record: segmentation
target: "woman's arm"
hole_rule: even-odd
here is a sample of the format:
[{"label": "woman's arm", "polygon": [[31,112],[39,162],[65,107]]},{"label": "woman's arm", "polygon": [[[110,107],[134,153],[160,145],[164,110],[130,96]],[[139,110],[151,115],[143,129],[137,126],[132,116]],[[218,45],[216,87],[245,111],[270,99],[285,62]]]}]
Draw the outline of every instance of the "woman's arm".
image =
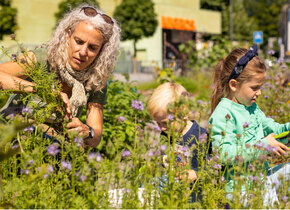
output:
[{"label": "woman's arm", "polygon": [[[84,139],[84,144],[87,146],[93,147],[93,148],[97,146],[100,142],[102,134],[103,118],[103,105],[98,103],[93,102],[89,102],[88,104],[87,111],[87,119],[86,121],[87,125],[82,123],[78,118],[73,118],[71,122],[67,124],[67,127],[70,128],[67,132],[79,132],[79,135],[83,137]],[[93,128],[94,132],[94,137],[92,138],[86,138],[89,137],[89,129],[88,125]]]},{"label": "woman's arm", "polygon": [[6,90],[15,90],[16,92],[21,91],[33,92],[33,88],[34,84],[25,80],[26,76],[25,71],[25,65],[29,65],[36,61],[36,58],[33,52],[28,52],[26,56],[22,55],[17,58],[19,60],[25,60],[26,64],[19,64],[15,61],[11,61],[0,64],[0,88]]},{"label": "woman's arm", "polygon": [[86,123],[94,129],[94,138],[85,140],[85,144],[91,147],[95,147],[100,143],[102,135],[103,121],[103,104],[93,102],[89,102],[88,104],[87,111],[87,116]]}]

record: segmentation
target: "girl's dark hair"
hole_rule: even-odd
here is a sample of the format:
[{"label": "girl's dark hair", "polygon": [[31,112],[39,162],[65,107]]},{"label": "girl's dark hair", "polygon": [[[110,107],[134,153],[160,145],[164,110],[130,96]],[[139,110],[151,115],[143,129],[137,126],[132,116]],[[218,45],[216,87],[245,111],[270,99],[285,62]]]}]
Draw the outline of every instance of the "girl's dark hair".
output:
[{"label": "girl's dark hair", "polygon": [[[237,48],[232,51],[227,57],[220,60],[217,64],[214,70],[214,89],[212,94],[211,103],[211,113],[213,112],[220,101],[222,97],[226,97],[229,93],[230,92],[229,85],[227,81],[234,67],[237,63],[240,58],[247,52],[247,49],[243,48]],[[247,65],[241,74],[234,80],[237,80],[240,84],[244,82],[244,81],[248,81],[254,76],[258,74],[264,73],[266,71],[266,67],[263,59],[258,56],[256,56],[250,61],[249,61]]]}]

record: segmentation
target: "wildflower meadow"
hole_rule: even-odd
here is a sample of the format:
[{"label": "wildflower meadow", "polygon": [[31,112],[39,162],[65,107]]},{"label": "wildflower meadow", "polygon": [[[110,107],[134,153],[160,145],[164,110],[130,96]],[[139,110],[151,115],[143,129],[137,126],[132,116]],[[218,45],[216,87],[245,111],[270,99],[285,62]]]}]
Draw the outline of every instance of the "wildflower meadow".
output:
[{"label": "wildflower meadow", "polygon": [[[117,81],[112,77],[108,82],[107,103],[104,107],[103,132],[101,143],[95,148],[83,148],[83,139],[68,133],[66,127],[67,121],[64,117],[64,106],[59,96],[59,87],[54,74],[48,74],[41,65],[32,67],[26,66],[29,70],[28,76],[36,82],[35,93],[22,93],[19,99],[23,105],[23,109],[0,119],[0,208],[48,208],[61,209],[73,208],[84,209],[107,208],[169,208],[264,208],[262,196],[264,192],[263,181],[267,171],[262,168],[267,160],[270,166],[289,161],[289,153],[283,156],[278,157],[274,155],[261,155],[258,160],[248,165],[248,170],[245,169],[245,164],[242,157],[236,156],[237,164],[233,167],[234,172],[231,178],[236,183],[230,199],[227,195],[225,186],[229,178],[225,174],[226,166],[221,163],[217,148],[210,148],[210,128],[206,123],[209,117],[211,88],[212,66],[206,71],[202,69],[189,72],[188,77],[192,78],[192,85],[198,87],[191,93],[188,105],[192,118],[207,128],[208,135],[201,135],[197,146],[189,147],[185,145],[180,149],[184,151],[184,157],[177,157],[174,148],[180,140],[180,135],[173,127],[168,131],[171,137],[171,143],[169,138],[160,135],[161,130],[155,122],[150,119],[147,109],[147,99],[134,83]],[[276,60],[269,54],[268,59],[272,61],[272,65],[267,68],[267,80],[263,88],[263,92],[257,102],[262,110],[268,115],[280,123],[285,123],[289,121],[289,91],[290,87],[289,78],[289,66],[282,60]],[[184,164],[183,159],[190,159],[194,150],[197,152],[199,161],[198,176],[197,180],[193,182],[188,180],[185,171],[190,168],[190,164]],[[279,191],[279,203],[275,203],[274,208],[290,208],[289,195],[290,184],[288,180]],[[0,102],[3,106],[11,92],[1,90]],[[54,137],[47,135],[43,130],[53,128],[59,133]],[[247,196],[246,202],[241,196],[240,190],[246,186]],[[11,58],[20,65],[26,65],[25,60],[18,61],[15,54]],[[170,76],[167,81],[183,82],[179,78]],[[255,145],[262,150],[274,150],[263,145]],[[172,115],[168,119],[168,123],[175,120],[176,116]],[[157,78],[158,82],[163,82],[167,79]],[[84,121],[86,117],[85,112],[80,119]],[[174,104],[180,108],[183,104]],[[172,75],[172,70],[165,69]],[[245,121],[244,128],[249,125]],[[54,91],[47,91],[53,87]],[[210,151],[210,158],[206,155]]]}]

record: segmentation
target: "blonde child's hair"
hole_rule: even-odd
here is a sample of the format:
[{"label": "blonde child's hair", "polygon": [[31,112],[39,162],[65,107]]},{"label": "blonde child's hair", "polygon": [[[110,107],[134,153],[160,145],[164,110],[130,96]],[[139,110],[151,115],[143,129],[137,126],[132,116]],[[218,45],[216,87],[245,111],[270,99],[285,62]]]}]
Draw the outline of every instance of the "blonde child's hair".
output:
[{"label": "blonde child's hair", "polygon": [[[214,89],[212,94],[211,103],[211,113],[213,112],[220,101],[222,97],[227,97],[230,92],[229,85],[227,81],[233,69],[237,63],[240,58],[245,55],[248,50],[244,48],[237,48],[232,51],[228,56],[220,60],[216,66],[214,72]],[[240,75],[235,79],[241,84],[246,81],[248,81],[252,78],[258,74],[265,73],[266,71],[266,67],[263,59],[256,55],[247,65]]]},{"label": "blonde child's hair", "polygon": [[152,95],[149,100],[148,105],[148,111],[150,115],[153,119],[157,121],[158,117],[166,116],[167,112],[168,106],[176,101],[178,97],[182,96],[186,96],[189,94],[188,93],[185,88],[181,85],[173,82],[168,82],[162,84],[155,89]]}]

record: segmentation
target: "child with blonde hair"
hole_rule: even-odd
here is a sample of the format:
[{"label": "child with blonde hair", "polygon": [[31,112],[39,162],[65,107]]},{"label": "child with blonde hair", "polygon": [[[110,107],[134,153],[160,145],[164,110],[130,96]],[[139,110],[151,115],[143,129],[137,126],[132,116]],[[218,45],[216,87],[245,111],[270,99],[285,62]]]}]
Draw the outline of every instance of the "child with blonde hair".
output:
[{"label": "child with blonde hair", "polygon": [[[183,117],[181,113],[174,113],[176,112],[185,111],[187,104],[182,104],[181,110],[173,106],[175,102],[176,102],[181,98],[188,100],[188,93],[185,88],[181,85],[176,83],[171,82],[167,82],[157,87],[150,98],[148,104],[148,110],[151,117],[156,121],[162,132],[161,135],[164,135],[170,138],[168,135],[170,135],[168,130],[174,126],[176,131],[182,134],[182,137],[177,143],[175,150],[180,146],[185,146],[189,148],[193,145],[197,145],[200,140],[206,141],[207,137],[206,130],[198,125],[197,121],[191,121],[187,115]],[[197,178],[198,165],[197,148],[193,152],[191,162],[191,169],[187,171],[188,179],[194,182]]]},{"label": "child with blonde hair", "polygon": [[[254,162],[264,151],[258,149],[256,146],[273,147],[272,152],[278,155],[283,154],[290,150],[286,145],[278,141],[274,138],[275,134],[290,130],[290,123],[282,124],[276,123],[272,118],[267,118],[256,103],[257,98],[261,95],[261,88],[265,80],[266,74],[266,67],[263,60],[257,55],[257,46],[255,45],[248,50],[243,48],[239,48],[232,51],[227,57],[220,60],[215,68],[214,81],[214,89],[212,97],[212,113],[208,123],[212,125],[211,133],[212,143],[213,149],[217,148],[222,162],[230,167],[234,165],[236,157],[240,156],[247,165]],[[273,205],[278,199],[275,190],[271,187],[274,182],[280,183],[278,178],[280,174],[284,175],[285,181],[289,183],[290,163],[280,165],[278,171],[267,177],[266,192],[264,195],[264,205]],[[233,191],[233,179],[228,182],[228,192]]]}]

